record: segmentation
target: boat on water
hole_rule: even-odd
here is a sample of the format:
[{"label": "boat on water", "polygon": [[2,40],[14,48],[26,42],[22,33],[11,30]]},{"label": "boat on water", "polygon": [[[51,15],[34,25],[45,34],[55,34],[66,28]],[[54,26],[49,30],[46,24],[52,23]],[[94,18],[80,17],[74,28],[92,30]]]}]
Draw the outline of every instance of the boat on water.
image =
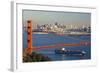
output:
[{"label": "boat on water", "polygon": [[71,50],[63,48],[59,49],[57,49],[55,50],[55,54],[65,54],[71,56],[83,56],[87,53],[85,51],[81,50]]}]

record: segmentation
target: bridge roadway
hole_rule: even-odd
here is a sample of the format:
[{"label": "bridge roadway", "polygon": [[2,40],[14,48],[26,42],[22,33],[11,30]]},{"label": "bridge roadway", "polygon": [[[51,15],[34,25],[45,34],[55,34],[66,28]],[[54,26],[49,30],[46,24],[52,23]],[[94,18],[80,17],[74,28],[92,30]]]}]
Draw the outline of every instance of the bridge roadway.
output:
[{"label": "bridge roadway", "polygon": [[39,46],[33,46],[32,50],[33,48],[33,50],[44,49],[48,49],[61,47],[68,46],[87,46],[91,44],[90,42],[81,42],[77,43],[69,43],[57,44],[51,45]]}]

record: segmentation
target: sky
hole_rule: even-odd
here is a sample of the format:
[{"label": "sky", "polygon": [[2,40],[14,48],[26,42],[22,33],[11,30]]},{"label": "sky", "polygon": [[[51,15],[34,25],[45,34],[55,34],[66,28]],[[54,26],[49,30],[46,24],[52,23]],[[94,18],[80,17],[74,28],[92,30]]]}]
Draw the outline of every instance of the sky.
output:
[{"label": "sky", "polygon": [[85,25],[83,26],[90,26],[91,22],[91,14],[89,13],[84,13],[80,12],[82,13],[76,12],[63,12],[49,11],[42,11],[28,10],[23,10],[22,16],[23,20],[22,18],[23,22],[23,25],[26,25],[26,21],[30,19],[32,20],[33,24],[43,25],[44,24],[54,24],[56,22],[59,24],[66,25],[70,25],[81,26]]}]

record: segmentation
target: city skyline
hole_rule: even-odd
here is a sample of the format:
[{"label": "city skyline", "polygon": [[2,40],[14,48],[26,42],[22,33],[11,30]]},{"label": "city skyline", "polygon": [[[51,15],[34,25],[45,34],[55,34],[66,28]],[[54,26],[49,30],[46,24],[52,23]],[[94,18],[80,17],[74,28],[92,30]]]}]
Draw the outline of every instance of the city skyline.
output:
[{"label": "city skyline", "polygon": [[91,25],[91,14],[90,13],[86,13],[72,12],[63,12],[49,11],[37,11],[27,10],[23,10],[23,25],[25,26],[26,25],[26,21],[30,19],[32,20],[34,25],[38,25],[36,24],[40,25],[49,24],[54,24],[56,22],[59,24],[66,25],[70,25],[68,26],[72,25],[78,27],[87,26],[87,27]]}]

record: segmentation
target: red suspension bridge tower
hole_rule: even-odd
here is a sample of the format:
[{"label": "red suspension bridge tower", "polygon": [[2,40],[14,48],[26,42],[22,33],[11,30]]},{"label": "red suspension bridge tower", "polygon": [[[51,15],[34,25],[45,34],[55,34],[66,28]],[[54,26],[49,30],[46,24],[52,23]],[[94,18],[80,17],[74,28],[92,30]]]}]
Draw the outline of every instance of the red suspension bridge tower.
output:
[{"label": "red suspension bridge tower", "polygon": [[27,53],[30,54],[32,53],[32,20],[28,20],[27,23]]}]

